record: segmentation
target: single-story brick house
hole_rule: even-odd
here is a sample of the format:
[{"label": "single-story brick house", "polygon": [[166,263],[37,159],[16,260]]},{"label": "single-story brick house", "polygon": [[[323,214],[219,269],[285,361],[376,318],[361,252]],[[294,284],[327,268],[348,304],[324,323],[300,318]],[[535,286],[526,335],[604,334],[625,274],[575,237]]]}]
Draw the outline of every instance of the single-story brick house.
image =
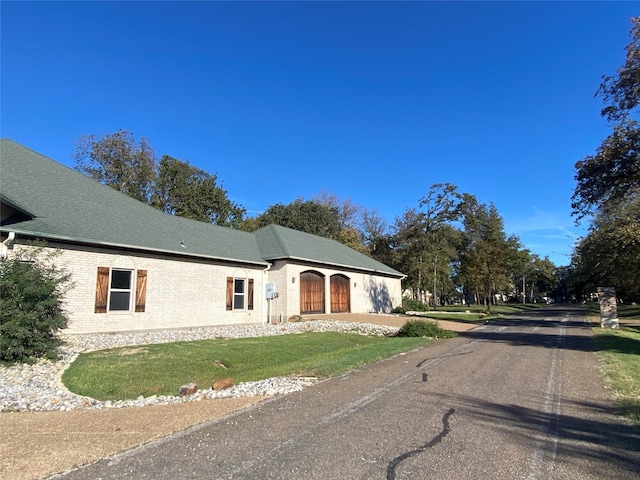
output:
[{"label": "single-story brick house", "polygon": [[68,333],[112,332],[238,324],[263,323],[305,314],[349,312],[356,313],[388,312],[401,304],[401,273],[338,242],[272,224],[251,233],[168,215],[83,175],[11,140],[3,139],[0,143],[0,200],[1,208],[0,239],[3,243],[3,257],[19,256],[36,241],[44,241],[47,249],[57,249],[56,263],[71,273],[73,286],[64,297],[69,319]]}]

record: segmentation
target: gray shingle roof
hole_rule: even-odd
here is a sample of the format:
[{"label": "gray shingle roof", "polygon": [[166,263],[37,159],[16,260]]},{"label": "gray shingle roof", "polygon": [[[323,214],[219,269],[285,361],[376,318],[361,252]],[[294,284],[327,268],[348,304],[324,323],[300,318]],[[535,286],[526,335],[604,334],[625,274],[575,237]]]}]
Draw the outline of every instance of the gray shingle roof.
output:
[{"label": "gray shingle roof", "polygon": [[267,262],[262,258],[254,234],[168,215],[117,191],[10,140],[2,139],[0,143],[0,192],[3,202],[36,216],[31,219],[23,218],[14,223],[3,222],[0,230],[51,240],[60,240],[88,244],[240,262],[267,266]]},{"label": "gray shingle roof", "polygon": [[324,264],[340,268],[348,268],[401,278],[401,273],[336,241],[275,225],[270,225],[252,233],[212,225],[166,214],[81,174],[11,140],[1,139],[0,144],[0,196],[3,203],[19,213],[3,221],[0,230],[4,232],[13,231],[18,235],[99,246],[112,247],[244,263],[266,266],[270,260],[286,259]]},{"label": "gray shingle roof", "polygon": [[277,225],[270,225],[260,229],[255,232],[263,258],[270,261],[286,259],[325,264],[341,268],[350,268],[380,274],[400,277],[404,276],[402,273],[374,259],[352,249],[339,242]]}]

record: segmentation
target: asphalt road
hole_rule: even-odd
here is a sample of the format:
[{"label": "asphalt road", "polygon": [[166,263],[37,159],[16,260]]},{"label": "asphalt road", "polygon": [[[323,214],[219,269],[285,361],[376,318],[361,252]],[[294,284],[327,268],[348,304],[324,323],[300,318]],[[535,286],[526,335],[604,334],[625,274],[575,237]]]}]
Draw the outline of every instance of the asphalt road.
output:
[{"label": "asphalt road", "polygon": [[214,479],[510,479],[617,479],[640,479],[640,430],[629,426],[616,416],[612,395],[603,386],[589,328],[580,313],[568,307],[553,307],[483,326],[352,373],[320,383],[301,392],[263,402],[241,412],[99,462],[65,475],[63,479],[168,479],[181,478]]}]

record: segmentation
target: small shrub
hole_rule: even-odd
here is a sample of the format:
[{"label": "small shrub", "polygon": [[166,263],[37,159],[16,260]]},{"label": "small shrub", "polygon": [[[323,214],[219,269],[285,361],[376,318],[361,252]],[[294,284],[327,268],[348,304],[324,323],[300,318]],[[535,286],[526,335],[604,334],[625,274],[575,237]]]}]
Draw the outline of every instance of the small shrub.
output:
[{"label": "small shrub", "polygon": [[441,338],[452,338],[456,336],[455,332],[441,328],[437,322],[433,322],[421,320],[410,320],[405,323],[394,336],[401,337],[418,337]]},{"label": "small shrub", "polygon": [[405,314],[406,312],[406,310],[402,307],[394,307],[392,311],[392,313],[397,314]]},{"label": "small shrub", "polygon": [[7,364],[22,363],[31,363],[38,358],[57,359],[59,355],[58,348],[64,343],[57,336],[58,331],[66,327],[68,321],[63,308],[62,298],[66,290],[70,276],[49,263],[47,258],[38,257],[38,253],[34,253],[25,261],[15,257],[0,263],[0,362]]},{"label": "small shrub", "polygon": [[406,297],[403,297],[403,307],[405,311],[428,311],[429,307],[425,304],[423,302]]}]

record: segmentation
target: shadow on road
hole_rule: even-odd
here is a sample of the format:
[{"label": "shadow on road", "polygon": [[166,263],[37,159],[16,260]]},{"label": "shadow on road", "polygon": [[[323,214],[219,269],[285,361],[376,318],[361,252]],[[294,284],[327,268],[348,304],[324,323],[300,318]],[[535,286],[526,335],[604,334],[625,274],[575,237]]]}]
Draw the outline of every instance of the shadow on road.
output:
[{"label": "shadow on road", "polygon": [[[592,336],[584,331],[594,326],[586,321],[582,310],[566,306],[545,308],[494,320],[487,323],[487,327],[495,329],[474,329],[464,332],[459,332],[457,336],[480,341],[485,340],[495,342],[501,342],[516,346],[523,346],[547,348],[560,348],[588,352],[594,352],[598,351]],[[640,351],[640,341],[628,338],[617,337],[612,343],[600,345],[600,349],[613,350],[626,353]],[[559,335],[558,329],[564,329],[564,335]]]},{"label": "shadow on road", "polygon": [[[616,463],[633,472],[640,472],[640,429],[632,425],[624,424],[612,424],[587,418],[581,418],[568,414],[542,411],[511,404],[494,403],[470,397],[430,392],[426,395],[437,398],[444,405],[455,405],[456,410],[462,413],[466,419],[482,424],[486,424],[486,428],[504,430],[507,435],[516,435],[516,440],[529,445],[535,432],[546,432],[572,442],[563,442],[558,454],[562,456],[562,463],[574,461],[584,456],[597,459],[604,464]],[[572,407],[580,408],[582,412],[588,412],[587,417],[596,417],[601,413],[616,415],[616,409],[611,405],[603,405],[587,400],[575,400],[563,399],[564,410],[572,410]]]}]

